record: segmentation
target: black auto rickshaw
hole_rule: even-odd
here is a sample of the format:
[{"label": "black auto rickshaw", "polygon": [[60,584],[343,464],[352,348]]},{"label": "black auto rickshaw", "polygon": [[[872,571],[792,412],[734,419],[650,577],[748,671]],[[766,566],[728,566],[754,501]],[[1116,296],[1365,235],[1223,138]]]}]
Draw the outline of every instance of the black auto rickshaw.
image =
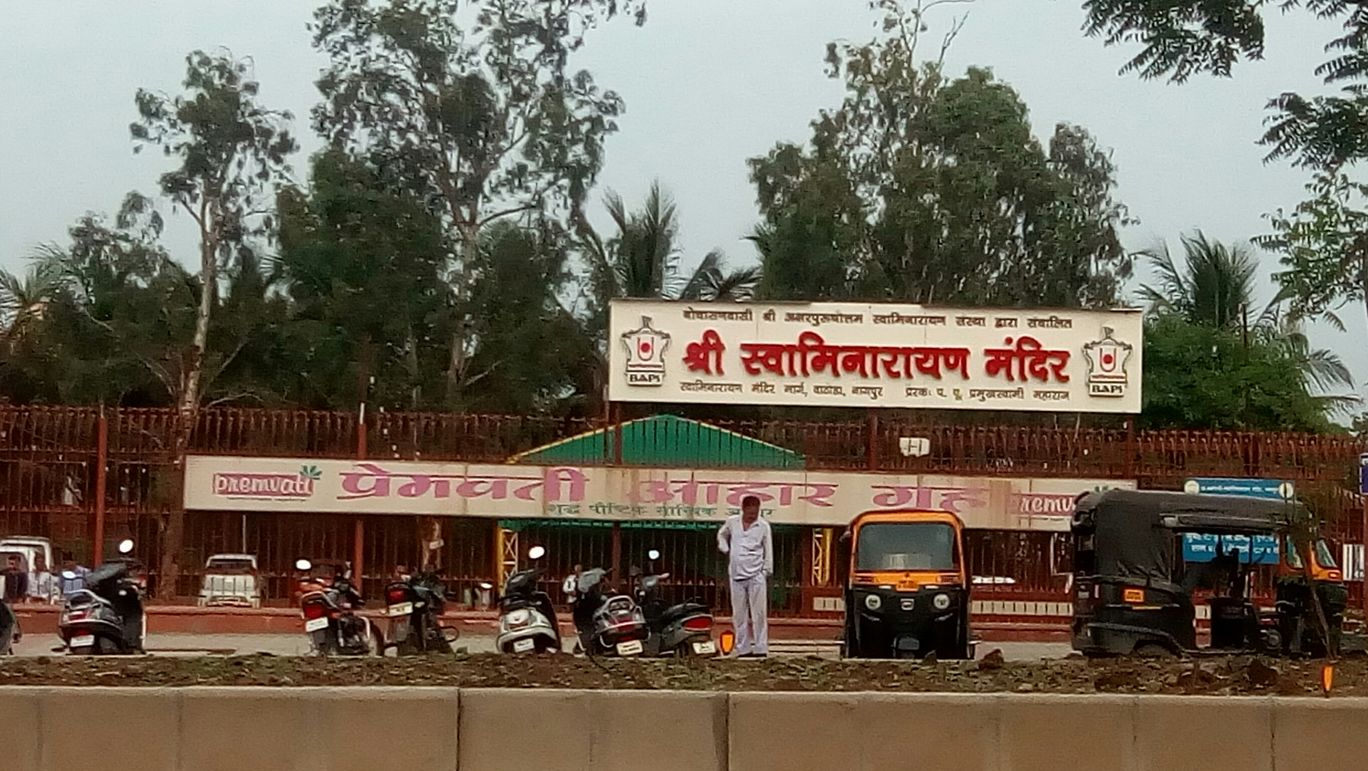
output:
[{"label": "black auto rickshaw", "polygon": [[[1317,593],[1333,645],[1338,643],[1348,593],[1325,541],[1316,537],[1309,543],[1297,544],[1293,524],[1309,521],[1301,503],[1251,498],[1150,491],[1110,490],[1079,495],[1072,521],[1074,547],[1072,648],[1088,655],[1167,655],[1198,652],[1193,594],[1199,587],[1210,588],[1211,650],[1295,655],[1324,653],[1325,643],[1309,588]],[[1276,607],[1262,612],[1247,595],[1251,570],[1250,543],[1277,543]],[[1217,554],[1214,562],[1187,564],[1182,560],[1181,541],[1184,533],[1205,533],[1217,538]],[[1225,542],[1241,543],[1245,554]]]},{"label": "black auto rickshaw", "polygon": [[851,658],[923,658],[934,652],[938,658],[973,658],[973,646],[969,631],[970,595],[962,543],[963,523],[952,513],[921,511],[874,511],[857,515],[843,535],[840,561],[845,569],[843,656]]}]

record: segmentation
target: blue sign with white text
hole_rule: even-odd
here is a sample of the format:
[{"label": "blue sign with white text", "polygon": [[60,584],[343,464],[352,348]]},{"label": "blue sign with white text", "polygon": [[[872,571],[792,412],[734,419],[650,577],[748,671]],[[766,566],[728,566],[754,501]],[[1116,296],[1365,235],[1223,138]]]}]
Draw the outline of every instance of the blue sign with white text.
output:
[{"label": "blue sign with white text", "polygon": [[[1277,564],[1279,560],[1278,542],[1275,536],[1222,535],[1199,533],[1186,533],[1183,537],[1183,560],[1190,562],[1210,562],[1217,556],[1218,547],[1227,553],[1237,549],[1243,564]],[[1193,494],[1223,495],[1274,500],[1292,500],[1295,491],[1292,484],[1281,480],[1228,478],[1200,478],[1187,480],[1184,491]]]},{"label": "blue sign with white text", "polygon": [[1284,500],[1292,498],[1293,489],[1291,484],[1280,480],[1231,478],[1199,478],[1187,480],[1183,489],[1187,492],[1194,494],[1221,495],[1278,500]]},{"label": "blue sign with white text", "polygon": [[1183,537],[1183,559],[1188,562],[1212,562],[1218,554],[1218,547],[1228,554],[1234,550],[1238,550],[1241,564],[1277,564],[1279,560],[1278,545],[1275,537],[1263,535],[1254,536],[1251,544],[1251,537],[1247,535],[1220,535],[1205,533],[1185,533]]}]

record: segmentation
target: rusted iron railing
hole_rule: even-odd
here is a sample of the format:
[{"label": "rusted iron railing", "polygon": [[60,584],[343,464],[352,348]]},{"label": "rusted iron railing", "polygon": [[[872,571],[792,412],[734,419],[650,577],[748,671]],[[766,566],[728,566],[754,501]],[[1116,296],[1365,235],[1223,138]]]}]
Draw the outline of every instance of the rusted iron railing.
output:
[{"label": "rusted iron railing", "polygon": [[[1352,487],[1360,454],[1368,445],[1348,436],[1180,431],[1136,431],[1123,427],[941,425],[870,414],[843,421],[715,420],[710,424],[802,454],[808,468],[937,474],[1136,479],[1142,488],[1178,489],[1186,478],[1202,476],[1262,477],[1291,480],[1324,521],[1335,542],[1361,540],[1362,504]],[[176,416],[173,410],[0,406],[0,532],[49,536],[82,561],[99,561],[90,542],[135,536],[145,563],[158,565],[162,519],[179,504],[179,471],[173,455]],[[191,435],[191,452],[210,454],[334,458],[356,457],[361,448],[371,457],[499,463],[541,445],[606,427],[603,419],[368,411],[364,418],[352,412],[217,408],[203,410]],[[202,560],[217,551],[245,548],[261,555],[271,594],[285,598],[288,565],[300,556],[361,559],[367,578],[382,578],[397,565],[417,562],[417,524],[409,517],[364,517],[359,531],[352,516],[195,514],[187,519],[180,594],[193,594]],[[993,587],[991,594],[1061,596],[1069,551],[1051,534],[986,531],[972,535],[966,550],[977,574],[1013,576],[1017,583]],[[486,579],[495,560],[491,522],[444,522],[442,560],[459,588]],[[677,530],[676,535],[651,535],[684,566],[677,591],[724,602],[708,537]],[[788,546],[796,574],[778,578],[785,587],[778,604],[800,611],[797,587],[802,581],[800,546]],[[586,535],[548,534],[554,553],[570,559]],[[630,552],[639,536],[625,531],[622,548]],[[718,457],[717,465],[743,465],[739,457]],[[358,531],[366,534],[360,553],[356,551]],[[619,460],[605,449],[604,465]]]}]

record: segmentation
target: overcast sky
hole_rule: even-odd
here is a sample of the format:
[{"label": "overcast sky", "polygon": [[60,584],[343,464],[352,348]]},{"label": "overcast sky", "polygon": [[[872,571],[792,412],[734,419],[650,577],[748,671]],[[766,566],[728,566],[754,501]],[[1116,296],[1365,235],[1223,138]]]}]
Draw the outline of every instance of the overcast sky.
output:
[{"label": "overcast sky", "polygon": [[[307,115],[317,96],[313,83],[323,62],[308,44],[312,0],[0,0],[0,267],[17,271],[36,244],[65,238],[65,228],[85,211],[112,211],[129,189],[154,190],[158,159],[133,155],[127,131],[138,86],[177,91],[188,50],[222,47],[253,59],[267,105],[293,111],[304,150],[294,164],[298,174],[319,143],[308,131]],[[1300,201],[1304,174],[1283,165],[1265,166],[1258,145],[1265,99],[1284,90],[1313,91],[1320,87],[1311,70],[1331,29],[1301,14],[1271,19],[1267,60],[1241,66],[1232,80],[1200,79],[1180,87],[1116,74],[1130,49],[1108,49],[1078,32],[1083,19],[1080,0],[977,0],[947,60],[952,74],[972,65],[989,66],[1025,98],[1038,136],[1047,138],[1059,120],[1080,124],[1116,153],[1120,198],[1141,222],[1124,233],[1127,246],[1139,249],[1197,228],[1224,242],[1266,232],[1263,213]],[[781,140],[803,140],[818,109],[839,103],[840,87],[822,74],[825,44],[833,39],[866,40],[874,31],[865,0],[649,0],[650,18],[644,29],[618,22],[595,33],[580,60],[604,87],[619,91],[628,105],[619,133],[611,138],[601,185],[638,201],[653,178],[659,178],[680,203],[685,250],[692,260],[719,246],[738,264],[754,259],[743,237],[758,217],[744,162]],[[1317,327],[1313,340],[1343,354],[1361,382],[1368,378],[1368,347],[1351,341],[1364,339],[1363,308],[1346,309],[1349,335]],[[184,255],[190,245],[184,217],[172,218],[171,245]],[[935,18],[944,29],[950,14]]]}]

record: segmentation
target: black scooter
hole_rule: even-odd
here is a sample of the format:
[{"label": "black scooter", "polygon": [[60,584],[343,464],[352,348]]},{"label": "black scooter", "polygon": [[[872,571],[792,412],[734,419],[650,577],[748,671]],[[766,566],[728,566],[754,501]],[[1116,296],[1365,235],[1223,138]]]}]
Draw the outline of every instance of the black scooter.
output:
[{"label": "black scooter", "polygon": [[305,631],[309,638],[312,651],[320,655],[366,656],[380,653],[384,647],[383,635],[372,620],[355,614],[355,610],[364,606],[364,600],[350,582],[350,569],[342,570],[329,581],[318,582],[307,575],[313,566],[309,560],[301,559],[296,562],[295,568],[305,574],[300,583],[301,590],[300,605]]},{"label": "black scooter", "polygon": [[[709,607],[695,599],[669,606],[659,595],[660,582],[670,577],[668,573],[642,575],[638,569],[632,568],[636,579],[636,600],[644,615],[650,634],[645,643],[643,656],[712,656],[716,654],[716,646],[711,637],[714,620]],[[653,548],[648,554],[652,571],[661,553]]]},{"label": "black scooter", "polygon": [[[86,589],[75,591],[66,597],[59,621],[59,633],[65,645],[53,649],[57,653],[64,650],[76,655],[145,654],[146,619],[142,602],[142,587],[132,578],[138,563],[128,556],[134,548],[134,541],[125,539],[119,545],[120,558],[102,565],[86,576]],[[63,571],[62,578],[69,580],[77,578],[71,571]]]},{"label": "black scooter", "polygon": [[405,580],[391,582],[386,588],[385,595],[389,628],[387,648],[394,648],[398,656],[432,653],[453,653],[452,645],[459,637],[459,629],[441,626],[440,621],[447,597],[445,587],[435,570],[416,573]]},{"label": "black scooter", "polygon": [[578,636],[578,649],[591,656],[640,656],[649,634],[644,615],[631,596],[614,591],[605,581],[609,571],[601,568],[595,568],[572,575],[564,585],[572,596],[572,616]]}]

